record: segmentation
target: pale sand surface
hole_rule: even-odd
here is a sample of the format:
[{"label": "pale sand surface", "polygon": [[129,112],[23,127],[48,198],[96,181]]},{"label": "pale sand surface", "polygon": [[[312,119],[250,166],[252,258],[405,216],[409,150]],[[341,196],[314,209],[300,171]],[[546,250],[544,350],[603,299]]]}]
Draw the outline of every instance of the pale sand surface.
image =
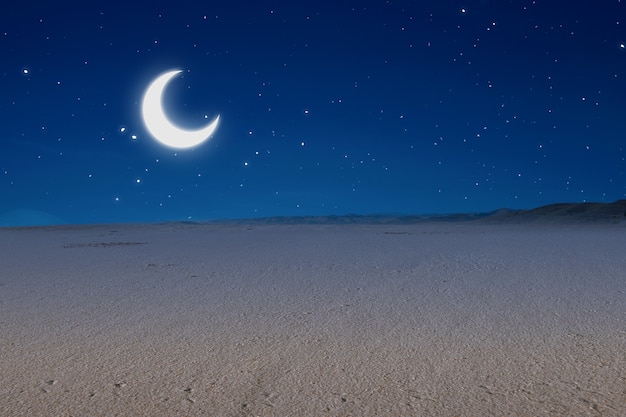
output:
[{"label": "pale sand surface", "polygon": [[110,226],[0,230],[0,416],[572,416],[626,416],[626,226],[528,226],[445,224],[391,225],[166,225]]}]

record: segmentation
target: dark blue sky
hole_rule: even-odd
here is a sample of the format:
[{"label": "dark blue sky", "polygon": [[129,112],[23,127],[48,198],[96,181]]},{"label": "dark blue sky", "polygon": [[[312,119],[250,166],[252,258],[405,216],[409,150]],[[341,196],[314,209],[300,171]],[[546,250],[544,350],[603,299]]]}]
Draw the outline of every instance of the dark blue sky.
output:
[{"label": "dark blue sky", "polygon": [[[14,2],[4,6],[0,18],[0,122],[0,225],[58,222],[77,223],[174,220],[359,213],[441,213],[487,211],[501,207],[526,208],[555,202],[610,201],[626,198],[626,2],[614,1],[363,1],[267,2],[263,1],[94,3]],[[141,119],[141,98],[151,80],[172,68],[185,70],[167,86],[164,106],[173,122],[190,129],[201,127],[219,114],[222,121],[213,138],[196,148],[174,151],[151,138]]]}]

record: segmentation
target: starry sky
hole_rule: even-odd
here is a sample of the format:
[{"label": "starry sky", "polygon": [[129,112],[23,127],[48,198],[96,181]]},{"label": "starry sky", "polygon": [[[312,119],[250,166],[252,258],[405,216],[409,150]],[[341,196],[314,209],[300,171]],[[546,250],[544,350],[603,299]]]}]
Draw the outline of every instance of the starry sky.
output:
[{"label": "starry sky", "polygon": [[[626,198],[626,1],[477,0],[457,1],[231,1],[216,2],[150,1],[64,3],[12,2],[3,6],[0,19],[0,226],[69,223],[143,222],[332,214],[425,214],[488,211],[504,207],[522,209],[556,202],[611,201]],[[174,68],[184,71],[169,83],[162,101],[168,117],[180,127],[197,130],[220,114],[220,124],[210,141],[183,151],[159,145],[146,129],[141,116],[141,101],[147,86],[159,75]]]}]

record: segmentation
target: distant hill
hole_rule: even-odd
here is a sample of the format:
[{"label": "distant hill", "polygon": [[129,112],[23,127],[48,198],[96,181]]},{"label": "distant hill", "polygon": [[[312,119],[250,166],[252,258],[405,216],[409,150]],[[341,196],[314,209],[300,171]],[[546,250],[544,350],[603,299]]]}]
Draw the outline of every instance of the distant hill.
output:
[{"label": "distant hill", "polygon": [[564,203],[552,204],[528,210],[515,210],[503,209],[495,211],[482,218],[482,221],[489,222],[525,223],[529,222],[572,223],[626,223],[626,200],[619,200],[612,203]]},{"label": "distant hill", "polygon": [[[177,221],[164,223],[176,223],[182,225],[221,224],[245,224],[249,225],[272,224],[295,225],[299,224],[322,225],[377,224],[399,225],[404,224],[435,223],[492,224],[619,224],[626,225],[626,200],[619,200],[612,203],[564,203],[552,204],[527,210],[517,210],[504,208],[485,213],[432,214],[414,215],[381,214],[361,215],[354,214],[342,215],[314,216],[282,216],[259,218],[233,219],[221,219],[202,221]],[[89,227],[90,225],[80,225],[64,224],[59,218],[49,216],[45,213],[33,211],[19,211],[21,212],[0,215],[0,228],[7,227],[51,227],[72,228]]]},{"label": "distant hill", "polygon": [[[386,215],[388,214],[360,215],[353,214],[343,215],[313,216],[280,216],[260,218],[240,219],[231,221],[236,223],[257,224],[362,224],[408,224],[430,222],[458,222],[476,220],[486,216],[489,214],[478,213],[480,214],[455,214],[433,215]],[[229,222],[229,220],[220,220],[217,222]]]},{"label": "distant hill", "polygon": [[486,213],[415,215],[357,215],[353,214],[345,215],[313,216],[287,216],[217,221],[221,223],[270,224],[405,224],[441,222],[494,223],[622,223],[626,223],[626,200],[621,200],[611,203],[565,203],[553,204],[527,210],[514,210],[505,208]]}]

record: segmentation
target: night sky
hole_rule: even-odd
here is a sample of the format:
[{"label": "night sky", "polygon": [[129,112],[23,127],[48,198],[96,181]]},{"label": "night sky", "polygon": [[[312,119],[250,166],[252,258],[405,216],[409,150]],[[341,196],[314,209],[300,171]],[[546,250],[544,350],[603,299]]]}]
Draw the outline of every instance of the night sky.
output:
[{"label": "night sky", "polygon": [[[415,214],[489,211],[503,207],[519,209],[557,202],[610,201],[626,198],[626,1],[473,0],[469,1],[298,1],[140,2],[92,4],[13,2],[3,5],[0,18],[0,225],[71,223],[142,222],[330,214]],[[185,129],[198,129],[220,115],[220,125],[210,140],[187,151],[168,148],[151,137],[141,117],[141,101],[146,88],[159,74],[175,69],[183,70],[165,89],[164,107],[171,120]]]}]

